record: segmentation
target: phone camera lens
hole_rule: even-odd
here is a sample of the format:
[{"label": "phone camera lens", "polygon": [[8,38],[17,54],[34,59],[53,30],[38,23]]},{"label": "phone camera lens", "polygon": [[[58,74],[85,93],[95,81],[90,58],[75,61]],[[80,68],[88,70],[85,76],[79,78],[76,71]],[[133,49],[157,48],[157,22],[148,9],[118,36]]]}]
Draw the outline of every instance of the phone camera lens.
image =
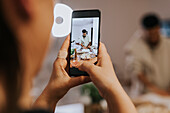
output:
[{"label": "phone camera lens", "polygon": [[56,18],[56,23],[58,24],[62,24],[63,22],[63,18],[59,16],[59,17]]}]

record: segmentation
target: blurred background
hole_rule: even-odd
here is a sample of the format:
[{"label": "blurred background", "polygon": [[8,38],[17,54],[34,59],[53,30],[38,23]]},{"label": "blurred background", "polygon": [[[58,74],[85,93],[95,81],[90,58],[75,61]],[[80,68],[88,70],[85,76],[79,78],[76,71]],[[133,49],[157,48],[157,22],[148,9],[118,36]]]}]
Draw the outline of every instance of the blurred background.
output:
[{"label": "blurred background", "polygon": [[[169,36],[170,11],[169,7],[170,3],[170,0],[58,0],[54,3],[61,3],[65,4],[69,6],[74,10],[85,9],[100,9],[102,14],[101,21],[101,40],[106,46],[110,55],[118,77],[123,86],[127,93],[131,96],[139,112],[140,113],[157,113],[161,111],[161,113],[170,113],[170,96],[162,96],[151,93],[145,95],[135,96],[131,95],[131,90],[130,86],[131,84],[128,76],[125,69],[126,62],[125,61],[125,53],[124,55],[125,46],[129,40],[135,32],[141,29],[140,21],[144,14],[151,12],[155,13],[161,17],[163,25],[162,34]],[[70,113],[74,112],[81,113],[102,113],[107,112],[107,106],[104,100],[100,96],[95,88],[92,84],[88,84],[71,89],[65,97],[60,101],[58,105],[58,110],[55,112],[66,113]],[[34,81],[34,87],[31,93],[34,97],[36,99],[40,94],[46,85],[50,77],[53,63],[57,56],[58,51],[61,45],[65,38],[58,38],[51,36],[51,41],[48,53],[45,60],[42,68],[38,75]],[[75,107],[78,111],[70,111]],[[65,109],[65,111],[62,110]]]}]

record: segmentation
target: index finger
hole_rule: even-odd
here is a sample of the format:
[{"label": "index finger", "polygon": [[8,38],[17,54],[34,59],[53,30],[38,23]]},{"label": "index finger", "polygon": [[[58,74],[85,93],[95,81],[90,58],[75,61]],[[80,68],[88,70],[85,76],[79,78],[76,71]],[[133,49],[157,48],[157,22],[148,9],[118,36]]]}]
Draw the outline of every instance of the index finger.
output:
[{"label": "index finger", "polygon": [[104,65],[108,65],[108,60],[110,60],[110,57],[104,44],[100,42],[99,51],[98,57],[98,61],[100,61],[100,65],[99,63],[100,66]]},{"label": "index finger", "polygon": [[98,57],[99,59],[105,57],[107,57],[108,53],[107,54],[107,50],[105,46],[102,42],[100,42],[99,51]]},{"label": "index finger", "polygon": [[63,44],[60,49],[61,50],[67,51],[69,47],[70,41],[70,35],[68,35],[63,43]]}]

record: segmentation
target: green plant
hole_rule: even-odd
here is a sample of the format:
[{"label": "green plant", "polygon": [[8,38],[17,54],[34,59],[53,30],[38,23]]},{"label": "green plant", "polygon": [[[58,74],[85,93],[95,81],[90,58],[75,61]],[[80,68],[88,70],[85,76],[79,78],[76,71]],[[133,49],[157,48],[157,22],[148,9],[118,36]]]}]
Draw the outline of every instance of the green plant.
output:
[{"label": "green plant", "polygon": [[81,87],[81,91],[82,95],[86,95],[90,96],[90,97],[92,101],[92,103],[98,103],[103,99],[100,95],[97,89],[94,85],[95,84],[89,83],[91,84],[86,84]]}]

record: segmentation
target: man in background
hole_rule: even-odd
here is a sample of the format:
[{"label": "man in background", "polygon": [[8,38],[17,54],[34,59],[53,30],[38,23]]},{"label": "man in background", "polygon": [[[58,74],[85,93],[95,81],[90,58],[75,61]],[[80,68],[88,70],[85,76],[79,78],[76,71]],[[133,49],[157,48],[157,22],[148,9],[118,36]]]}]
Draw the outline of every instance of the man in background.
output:
[{"label": "man in background", "polygon": [[126,46],[125,52],[126,58],[126,69],[129,77],[131,78],[132,82],[131,93],[137,93],[131,95],[138,95],[142,93],[151,92],[153,92],[157,94],[166,96],[170,96],[170,40],[162,36],[161,37],[160,31],[161,21],[157,15],[153,14],[147,14],[142,18],[141,23],[142,27],[142,31],[136,33],[129,42]]},{"label": "man in background", "polygon": [[87,35],[88,33],[85,28],[84,30],[83,28],[82,32],[83,34],[81,40],[81,46],[84,48],[89,48],[90,45],[91,47],[91,40],[89,36]]}]

